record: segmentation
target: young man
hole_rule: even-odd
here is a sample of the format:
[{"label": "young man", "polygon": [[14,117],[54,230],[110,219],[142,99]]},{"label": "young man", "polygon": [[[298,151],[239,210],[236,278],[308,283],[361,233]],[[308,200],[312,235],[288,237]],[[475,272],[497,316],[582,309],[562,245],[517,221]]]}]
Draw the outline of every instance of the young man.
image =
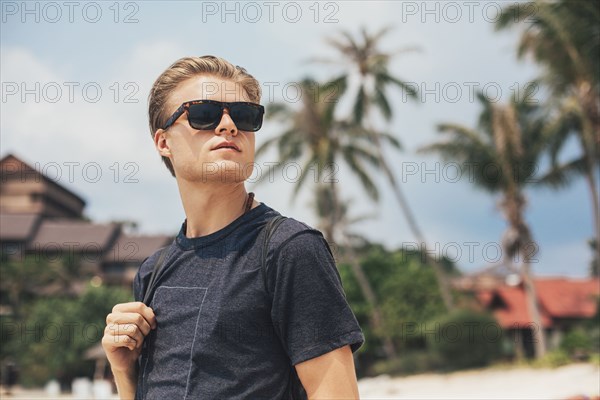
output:
[{"label": "young man", "polygon": [[[260,104],[260,83],[243,69],[216,56],[181,58],[161,74],[153,85],[149,98],[150,129],[157,150],[177,182],[186,217],[176,238],[166,251],[162,268],[154,284],[149,285],[153,267],[159,257],[158,251],[143,263],[134,281],[135,302],[116,305],[107,317],[107,325],[102,342],[112,369],[121,399],[288,399],[296,397],[314,399],[358,399],[358,391],[352,353],[362,345],[364,338],[356,319],[348,305],[332,255],[321,233],[292,218],[285,219],[273,230],[270,240],[265,239],[265,227],[278,213],[246,192],[243,182],[252,174],[255,146],[255,132],[261,127],[264,109]],[[148,290],[148,306],[141,302]],[[158,213],[165,204],[157,204]]]}]

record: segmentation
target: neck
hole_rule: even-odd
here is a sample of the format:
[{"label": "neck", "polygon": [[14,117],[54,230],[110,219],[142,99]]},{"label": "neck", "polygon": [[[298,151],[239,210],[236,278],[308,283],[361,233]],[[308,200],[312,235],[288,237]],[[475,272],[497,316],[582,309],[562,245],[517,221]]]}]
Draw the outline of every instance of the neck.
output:
[{"label": "neck", "polygon": [[[200,184],[197,182],[182,181],[178,180],[178,185],[183,206],[187,220],[186,225],[186,237],[192,238],[209,235],[223,228],[244,214],[246,202],[248,198],[248,194],[245,189],[243,182],[227,184],[209,182]],[[257,203],[253,202],[252,209]]]}]

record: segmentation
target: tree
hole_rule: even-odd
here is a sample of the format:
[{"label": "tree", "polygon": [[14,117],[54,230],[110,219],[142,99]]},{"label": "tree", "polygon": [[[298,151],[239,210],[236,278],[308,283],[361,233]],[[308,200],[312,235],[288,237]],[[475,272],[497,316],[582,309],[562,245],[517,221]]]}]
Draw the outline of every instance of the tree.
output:
[{"label": "tree", "polygon": [[[557,188],[563,187],[572,182],[576,175],[584,176],[590,193],[594,223],[596,243],[600,243],[600,203],[598,192],[596,175],[600,166],[600,73],[600,9],[597,2],[585,0],[573,0],[537,1],[513,4],[505,9],[497,23],[497,29],[502,29],[523,27],[518,50],[518,58],[529,55],[545,69],[540,81],[549,89],[551,94],[547,103],[549,122],[546,128],[549,135],[549,151],[553,167],[541,178],[541,183],[548,183]],[[575,137],[582,152],[573,159],[563,163],[559,163],[558,156],[570,137]],[[600,246],[596,246],[596,259],[600,259]]]},{"label": "tree", "polygon": [[537,163],[544,150],[543,121],[540,107],[527,101],[528,96],[518,100],[515,95],[507,105],[490,102],[481,92],[477,96],[483,108],[477,129],[448,123],[438,125],[438,131],[451,137],[447,140],[437,142],[420,149],[424,152],[435,152],[441,154],[444,159],[458,161],[465,168],[469,168],[473,176],[473,181],[478,187],[493,193],[499,193],[501,197],[498,204],[508,225],[503,237],[504,261],[508,266],[512,266],[513,260],[517,255],[522,257],[520,270],[529,309],[534,323],[540,329],[535,329],[533,333],[536,344],[536,356],[541,357],[545,352],[545,337],[541,321],[535,288],[531,276],[531,262],[537,248],[528,225],[524,217],[524,210],[526,203],[524,188],[533,181]]},{"label": "tree", "polygon": [[22,382],[26,385],[40,385],[53,378],[57,379],[65,385],[69,384],[74,377],[87,375],[91,376],[93,364],[83,358],[87,349],[97,344],[102,338],[105,325],[105,319],[115,303],[132,301],[130,291],[122,288],[100,287],[88,286],[80,298],[57,297],[39,298],[27,304],[27,314],[25,318],[15,322],[16,329],[8,329],[11,325],[7,325],[7,333],[3,338],[22,371],[29,371]]},{"label": "tree", "polygon": [[4,299],[11,308],[11,314],[17,319],[22,316],[22,307],[26,302],[39,294],[40,290],[55,281],[58,277],[56,272],[45,259],[38,254],[28,254],[16,259],[3,256],[0,262],[0,290],[3,294]]},{"label": "tree", "polygon": [[341,39],[335,38],[328,39],[328,43],[336,50],[341,57],[339,61],[326,59],[317,61],[343,63],[348,69],[340,76],[332,80],[329,84],[337,86],[341,95],[345,95],[349,80],[355,76],[358,81],[358,88],[352,111],[352,121],[362,128],[362,134],[374,143],[375,152],[379,167],[385,174],[392,188],[412,234],[425,248],[423,254],[426,258],[427,263],[432,265],[435,271],[445,305],[450,310],[454,309],[454,304],[448,281],[444,269],[439,262],[430,255],[425,237],[417,223],[416,219],[383,151],[383,144],[377,135],[372,120],[374,110],[378,110],[388,123],[394,115],[386,91],[388,87],[393,86],[407,93],[410,98],[418,99],[417,91],[413,86],[399,78],[393,76],[389,70],[389,64],[392,58],[396,55],[416,50],[413,46],[390,53],[379,50],[379,41],[390,31],[391,27],[386,27],[374,34],[368,33],[366,29],[362,27],[360,39],[355,39],[349,32],[341,31]]}]

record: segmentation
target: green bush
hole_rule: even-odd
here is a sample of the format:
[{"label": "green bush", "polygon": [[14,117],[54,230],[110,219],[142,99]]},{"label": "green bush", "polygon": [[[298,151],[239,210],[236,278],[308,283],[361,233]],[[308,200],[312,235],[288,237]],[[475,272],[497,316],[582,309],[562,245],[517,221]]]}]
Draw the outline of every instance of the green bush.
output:
[{"label": "green bush", "polygon": [[502,330],[493,317],[469,310],[459,310],[442,318],[429,323],[425,332],[429,349],[439,355],[445,369],[451,370],[484,366],[500,358],[503,351],[503,343]]},{"label": "green bush", "polygon": [[544,357],[532,361],[531,366],[538,368],[556,368],[571,363],[571,359],[568,353],[561,349],[558,349],[547,352]]},{"label": "green bush", "polygon": [[[370,317],[373,311],[364,296],[350,266],[343,262],[338,265],[347,299],[356,316],[365,336],[366,342],[357,353],[357,372],[359,376],[373,375],[375,365],[386,365],[385,355],[382,349],[383,338],[387,336],[391,339],[397,351],[401,364],[407,352],[425,351],[425,342],[420,333],[419,327],[429,320],[443,314],[445,310],[433,268],[423,263],[423,259],[420,255],[400,250],[390,252],[379,246],[373,246],[365,250],[360,257],[360,263],[376,295],[383,322],[383,329],[376,331],[372,329]],[[402,371],[411,369],[402,367]]]},{"label": "green bush", "polygon": [[581,328],[576,328],[567,333],[563,338],[560,344],[560,349],[573,358],[582,358],[588,357],[592,349],[592,342],[588,334]]}]

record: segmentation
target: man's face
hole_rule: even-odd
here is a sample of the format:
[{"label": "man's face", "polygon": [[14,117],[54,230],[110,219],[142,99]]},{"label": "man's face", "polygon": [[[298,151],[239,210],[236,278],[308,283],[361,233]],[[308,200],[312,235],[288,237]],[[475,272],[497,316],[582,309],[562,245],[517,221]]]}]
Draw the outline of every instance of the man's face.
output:
[{"label": "man's face", "polygon": [[[160,153],[170,158],[174,168],[177,178],[191,181],[231,183],[244,181],[252,174],[255,150],[255,136],[253,132],[240,131],[229,115],[229,111],[225,109],[218,126],[213,130],[196,130],[189,125],[186,113],[179,117],[175,123],[165,131],[159,130],[155,136],[155,144]],[[169,116],[184,102],[192,100],[212,100],[224,102],[250,101],[241,85],[231,81],[227,81],[211,76],[194,76],[180,84],[170,97],[166,105],[165,114]],[[240,150],[230,148],[216,148],[228,141]]]}]

